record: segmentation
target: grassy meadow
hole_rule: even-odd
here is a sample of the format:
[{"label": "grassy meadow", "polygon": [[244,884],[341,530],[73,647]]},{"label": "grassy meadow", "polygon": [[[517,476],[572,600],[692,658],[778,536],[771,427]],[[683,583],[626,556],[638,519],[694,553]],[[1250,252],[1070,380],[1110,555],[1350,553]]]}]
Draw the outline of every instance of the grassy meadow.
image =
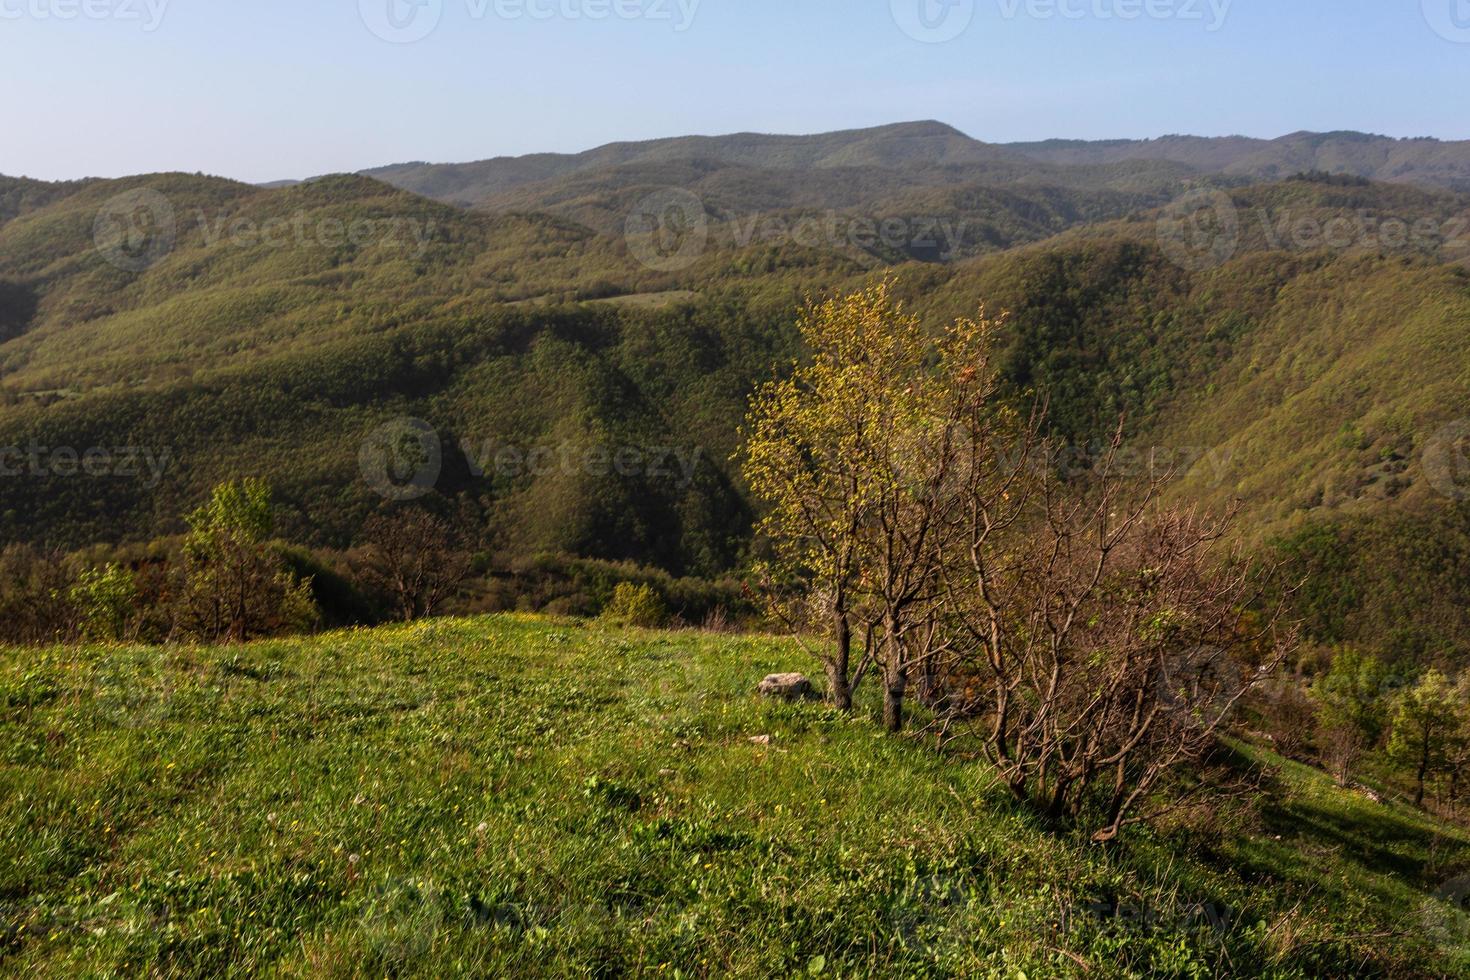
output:
[{"label": "grassy meadow", "polygon": [[1110,849],[1043,825],[997,789],[984,764],[938,753],[929,741],[881,735],[865,707],[850,719],[817,704],[766,703],[752,693],[764,673],[811,667],[793,643],[768,637],[620,630],[580,621],[497,615],[236,646],[0,650],[0,974],[12,976],[940,976],[1446,976],[1470,972],[1470,919],[1435,894],[1470,869],[1470,836],[1399,805],[1340,790],[1318,772],[1263,755],[1269,774],[1253,806],[1222,806],[1135,832]]}]

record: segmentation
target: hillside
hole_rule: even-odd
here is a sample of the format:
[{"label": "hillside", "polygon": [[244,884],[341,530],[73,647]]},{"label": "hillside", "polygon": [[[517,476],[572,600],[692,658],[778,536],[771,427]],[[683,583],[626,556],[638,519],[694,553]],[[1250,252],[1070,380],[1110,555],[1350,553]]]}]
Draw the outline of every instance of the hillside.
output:
[{"label": "hillside", "polygon": [[[314,546],[346,547],[383,498],[363,476],[362,448],[396,420],[422,419],[434,430],[441,458],[430,504],[464,511],[506,561],[548,552],[642,562],[680,574],[718,575],[739,566],[747,553],[750,509],[731,461],[748,392],[794,355],[793,313],[804,297],[855,286],[888,264],[916,306],[934,321],[971,313],[980,301],[1015,313],[1004,356],[1015,395],[1046,394],[1057,433],[1085,447],[1126,411],[1136,441],[1201,465],[1182,482],[1182,493],[1220,507],[1240,498],[1247,535],[1258,540],[1312,518],[1379,514],[1444,502],[1415,464],[1429,438],[1460,411],[1466,354],[1455,332],[1466,316],[1460,242],[1446,236],[1467,213],[1465,197],[1395,185],[1303,179],[1228,190],[1239,239],[1219,264],[1185,262],[1161,235],[1157,193],[1098,190],[1085,206],[1070,192],[1042,187],[910,188],[889,199],[896,213],[942,215],[960,248],[948,263],[838,238],[804,244],[745,221],[715,222],[687,268],[651,269],[615,225],[645,185],[589,183],[585,194],[559,202],[569,214],[465,212],[355,176],[271,189],[179,174],[89,184],[0,227],[0,418],[16,446],[134,447],[168,461],[158,479],[88,481],[50,472],[0,483],[0,534],[72,547],[166,535],[215,482],[248,472],[270,477],[283,504],[283,534]],[[142,264],[116,263],[97,246],[97,215],[117,201],[166,199],[174,221],[164,250],[142,237]],[[583,454],[622,446],[647,459],[694,461],[690,469],[651,465],[625,475],[573,467],[497,469],[498,451]],[[1390,242],[1374,230],[1331,248],[1319,229],[1366,214],[1437,232]],[[783,207],[811,200],[801,180],[767,185]],[[714,211],[728,169],[700,185]]]},{"label": "hillside", "polygon": [[640,142],[614,143],[578,154],[545,154],[458,164],[407,163],[366,170],[365,174],[425,196],[469,206],[526,184],[630,165],[653,165],[699,160],[745,168],[775,170],[891,168],[908,165],[1021,164],[1023,159],[983,144],[940,122],[919,122],[809,136],[788,136],[747,133],[713,137],[695,136]]},{"label": "hillside", "polygon": [[1123,163],[1149,168],[1156,178],[1216,175],[1259,181],[1281,180],[1301,172],[1320,171],[1437,189],[1470,190],[1470,141],[1404,140],[1353,132],[1297,133],[1271,140],[1242,137],[1167,136],[1152,140],[1073,141],[1063,140],[1005,144],[983,143],[945,124],[929,121],[806,136],[743,134],[686,137],[607,145],[576,154],[540,154],[463,163],[404,163],[362,171],[368,176],[445,203],[499,210],[530,197],[555,197],[559,189],[620,180],[620,172],[658,172],[668,167],[697,165],[708,171],[774,172],[786,179],[826,188],[848,202],[867,184],[869,201],[875,184],[890,192],[904,186],[1039,184],[1085,190]]},{"label": "hillside", "polygon": [[999,144],[999,148],[1040,162],[1065,166],[1093,165],[1130,160],[1159,160],[1184,164],[1201,172],[1273,180],[1311,170],[1463,191],[1470,190],[1470,141],[1443,141],[1430,138],[1400,139],[1354,132],[1313,133],[1300,132],[1269,140],[1237,136],[1213,138],[1175,135],[1149,140],[1118,140],[1096,141],[1055,140],[1027,143]]},{"label": "hillside", "polygon": [[1456,855],[1470,838],[1401,805],[1335,789],[1322,775],[1262,754],[1270,775],[1255,806],[1174,820],[1105,849],[1043,826],[1009,801],[980,764],[941,755],[923,741],[881,737],[862,711],[850,721],[817,704],[764,704],[751,691],[764,672],[807,666],[792,644],[767,638],[608,630],[569,620],[488,617],[223,648],[0,650],[0,722],[6,737],[0,817],[0,973],[21,976],[253,973],[403,976],[666,973],[671,975],[1198,976],[1442,976],[1470,967],[1464,914],[1436,894],[1465,869]]},{"label": "hillside", "polygon": [[0,225],[22,215],[29,213],[82,189],[89,182],[83,181],[54,183],[21,178],[13,178],[0,175]]}]

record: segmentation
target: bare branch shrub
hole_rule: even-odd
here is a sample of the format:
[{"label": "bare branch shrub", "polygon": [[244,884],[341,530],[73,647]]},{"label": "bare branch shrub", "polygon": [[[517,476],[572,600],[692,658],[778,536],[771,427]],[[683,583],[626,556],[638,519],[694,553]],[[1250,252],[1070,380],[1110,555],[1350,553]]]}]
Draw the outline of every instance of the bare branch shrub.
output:
[{"label": "bare branch shrub", "polygon": [[363,537],[368,543],[360,563],[361,574],[370,585],[390,597],[398,617],[405,621],[431,616],[457,592],[472,570],[472,555],[453,525],[421,509],[411,508],[372,518],[364,527]]}]

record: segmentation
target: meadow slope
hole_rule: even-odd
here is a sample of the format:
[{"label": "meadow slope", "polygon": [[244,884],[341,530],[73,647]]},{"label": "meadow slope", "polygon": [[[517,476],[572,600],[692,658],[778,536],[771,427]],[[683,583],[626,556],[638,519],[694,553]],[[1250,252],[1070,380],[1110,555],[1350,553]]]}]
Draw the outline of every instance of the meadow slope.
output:
[{"label": "meadow slope", "polygon": [[1470,836],[1400,806],[1337,790],[1317,773],[1274,759],[1257,808],[1137,833],[1112,850],[1041,825],[997,791],[984,765],[941,757],[927,742],[883,736],[863,713],[849,720],[819,705],[762,703],[751,691],[764,672],[807,666],[795,645],[774,638],[613,630],[574,620],[501,617],[451,620],[225,648],[104,648],[0,651],[0,973],[16,976],[261,974],[311,976],[599,975],[1352,976],[1454,975],[1470,968],[1468,920],[1434,893],[1464,870]]}]

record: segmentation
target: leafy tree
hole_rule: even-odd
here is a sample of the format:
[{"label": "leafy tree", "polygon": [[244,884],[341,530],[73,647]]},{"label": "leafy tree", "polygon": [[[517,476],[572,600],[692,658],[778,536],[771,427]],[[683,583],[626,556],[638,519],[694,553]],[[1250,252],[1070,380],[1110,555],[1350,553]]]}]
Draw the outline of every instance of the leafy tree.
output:
[{"label": "leafy tree", "polygon": [[[811,632],[825,641],[815,652],[825,666],[832,703],[845,710],[869,666],[881,664],[884,674],[884,723],[892,731],[902,728],[904,699],[911,675],[923,676],[930,665],[927,597],[935,590],[936,539],[946,522],[941,510],[956,503],[948,484],[979,443],[960,439],[962,424],[971,419],[1003,420],[1009,417],[995,396],[995,377],[987,362],[992,321],[960,320],[935,337],[893,297],[893,282],[886,280],[864,290],[808,307],[798,324],[810,357],[796,365],[790,376],[761,386],[751,400],[743,465],[753,494],[769,507],[759,529],[771,540],[775,554],[762,568],[776,611],[798,637]],[[851,652],[855,634],[863,645],[855,671]]]},{"label": "leafy tree", "polygon": [[629,582],[622,582],[617,585],[609,602],[602,612],[603,618],[610,623],[647,628],[654,628],[664,625],[668,617],[667,607],[658,592],[650,584],[635,585]]},{"label": "leafy tree", "polygon": [[301,628],[316,619],[309,581],[295,579],[269,540],[273,524],[270,486],[261,480],[249,478],[217,485],[209,502],[185,517],[189,530],[184,543],[183,596],[180,614],[183,631],[212,640],[238,642],[290,628]]},{"label": "leafy tree", "polygon": [[1316,679],[1309,690],[1316,707],[1316,721],[1319,749],[1339,784],[1345,785],[1349,781],[1351,769],[1364,752],[1379,743],[1387,722],[1385,698],[1389,677],[1379,660],[1352,647],[1343,647],[1336,653],[1327,672]]},{"label": "leafy tree", "polygon": [[1424,674],[1416,684],[1401,694],[1392,723],[1389,745],[1390,758],[1414,771],[1416,784],[1415,805],[1422,806],[1427,779],[1446,771],[1455,743],[1460,737],[1460,715],[1454,688],[1444,674],[1435,669]]},{"label": "leafy tree", "polygon": [[131,638],[139,596],[139,591],[135,576],[130,569],[115,563],[109,563],[100,568],[91,568],[84,571],[70,590],[70,600],[76,611],[82,636],[87,640],[115,642]]}]

